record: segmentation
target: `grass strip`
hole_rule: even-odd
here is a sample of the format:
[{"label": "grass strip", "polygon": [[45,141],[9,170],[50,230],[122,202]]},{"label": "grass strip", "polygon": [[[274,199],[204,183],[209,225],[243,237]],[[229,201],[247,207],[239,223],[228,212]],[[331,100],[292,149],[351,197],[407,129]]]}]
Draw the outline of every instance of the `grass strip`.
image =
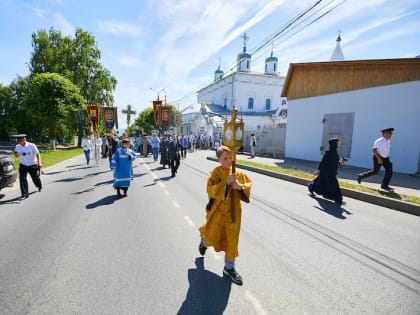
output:
[{"label": "grass strip", "polygon": [[[370,194],[403,201],[408,202],[415,204],[420,204],[420,197],[412,196],[403,194],[399,194],[394,192],[387,192],[359,185],[357,185],[344,181],[339,180],[340,187],[344,187],[345,188]],[[246,160],[237,160],[235,163],[258,168],[275,172],[283,174],[297,177],[309,180],[315,179],[312,173],[302,170],[290,168],[286,168],[278,166],[264,164],[250,161]]]}]

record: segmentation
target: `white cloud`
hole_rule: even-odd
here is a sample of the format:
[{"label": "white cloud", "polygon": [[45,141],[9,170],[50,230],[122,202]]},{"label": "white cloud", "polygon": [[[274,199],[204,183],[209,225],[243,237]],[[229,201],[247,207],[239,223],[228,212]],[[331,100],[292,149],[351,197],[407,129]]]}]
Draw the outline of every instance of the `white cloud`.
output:
[{"label": "white cloud", "polygon": [[119,59],[119,64],[126,67],[138,67],[144,65],[144,63],[143,63],[137,58],[129,56],[121,56]]},{"label": "white cloud", "polygon": [[54,16],[54,24],[56,25],[57,29],[59,29],[63,35],[67,36],[71,36],[74,35],[75,31],[75,27],[60,13],[55,13]]},{"label": "white cloud", "polygon": [[111,33],[115,35],[125,35],[136,36],[141,34],[141,29],[138,25],[134,24],[127,23],[123,21],[115,20],[109,20],[107,21],[100,21],[96,24],[98,24],[98,28],[106,32]]},{"label": "white cloud", "polygon": [[35,16],[40,17],[38,18],[43,18],[45,15],[46,11],[42,9],[37,6],[33,9],[34,11]]}]

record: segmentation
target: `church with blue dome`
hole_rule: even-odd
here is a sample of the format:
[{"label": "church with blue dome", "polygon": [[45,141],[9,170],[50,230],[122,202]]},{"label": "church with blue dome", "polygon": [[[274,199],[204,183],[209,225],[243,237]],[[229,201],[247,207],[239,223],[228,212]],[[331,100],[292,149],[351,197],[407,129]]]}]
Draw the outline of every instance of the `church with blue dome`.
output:
[{"label": "church with blue dome", "polygon": [[278,58],[274,56],[274,51],[265,59],[263,72],[252,71],[252,56],[247,50],[248,36],[245,32],[242,36],[243,42],[242,50],[237,56],[235,70],[225,74],[219,63],[218,67],[214,72],[214,81],[197,92],[197,103],[190,106],[181,111],[183,116],[182,123],[178,128],[178,133],[210,138],[217,140],[223,138],[223,121],[230,118],[232,108],[237,107],[238,115],[242,117],[245,123],[245,132],[244,149],[247,150],[249,135],[254,132],[258,140],[257,153],[262,154],[269,154],[282,156],[284,152],[285,133],[287,120],[287,99],[280,96],[285,80],[285,76],[280,75],[278,71]]}]

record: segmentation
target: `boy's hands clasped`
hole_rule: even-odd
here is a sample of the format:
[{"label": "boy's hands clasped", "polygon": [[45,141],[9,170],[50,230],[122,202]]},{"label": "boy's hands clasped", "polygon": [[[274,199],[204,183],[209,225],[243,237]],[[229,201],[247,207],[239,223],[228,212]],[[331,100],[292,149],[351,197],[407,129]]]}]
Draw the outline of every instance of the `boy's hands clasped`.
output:
[{"label": "boy's hands clasped", "polygon": [[225,181],[226,185],[230,186],[232,189],[241,190],[242,188],[242,187],[238,182],[236,179],[236,175],[234,174],[232,174],[228,176]]}]

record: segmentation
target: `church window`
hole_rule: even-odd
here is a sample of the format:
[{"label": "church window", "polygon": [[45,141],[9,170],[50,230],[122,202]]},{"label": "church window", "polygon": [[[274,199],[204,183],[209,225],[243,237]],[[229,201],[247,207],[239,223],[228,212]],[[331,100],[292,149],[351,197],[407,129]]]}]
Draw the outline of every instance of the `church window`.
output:
[{"label": "church window", "polygon": [[249,110],[253,110],[254,104],[254,100],[253,98],[249,98],[248,101],[248,108]]},{"label": "church window", "polygon": [[249,69],[249,60],[247,60],[247,64],[246,68]]},{"label": "church window", "polygon": [[265,107],[266,111],[272,110],[271,109],[271,99],[267,98],[265,103]]},{"label": "church window", "polygon": [[267,72],[267,69],[268,65],[266,63],[265,65],[265,72]]},{"label": "church window", "polygon": [[277,64],[275,62],[273,68],[274,72],[276,72],[276,68]]},{"label": "church window", "polygon": [[224,98],[224,107],[226,110],[227,106],[227,98]]}]

